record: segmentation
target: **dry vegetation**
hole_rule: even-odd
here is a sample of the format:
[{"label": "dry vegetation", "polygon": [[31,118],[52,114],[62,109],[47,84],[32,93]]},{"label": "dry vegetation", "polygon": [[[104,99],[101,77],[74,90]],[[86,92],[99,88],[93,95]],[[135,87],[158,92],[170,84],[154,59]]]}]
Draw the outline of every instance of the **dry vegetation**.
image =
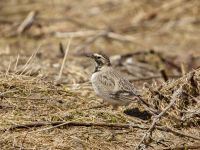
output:
[{"label": "dry vegetation", "polygon": [[[18,149],[22,150],[37,149],[150,149],[200,149],[200,71],[199,67],[200,61],[200,38],[199,34],[200,20],[200,2],[196,0],[170,0],[166,1],[154,0],[110,0],[92,1],[88,0],[76,1],[72,0],[48,1],[15,0],[7,1],[2,0],[0,4],[0,56],[1,60],[0,69],[0,149]],[[141,104],[134,103],[119,110],[113,110],[108,106],[104,106],[101,99],[95,96],[88,79],[93,69],[93,63],[82,56],[86,53],[90,53],[95,51],[102,51],[110,56],[113,65],[128,77],[141,91],[142,98],[149,104],[149,109],[154,110],[155,116],[151,116],[148,109]],[[65,50],[69,45],[69,51],[66,56],[66,62],[64,63]],[[63,76],[58,76],[61,69]],[[67,43],[71,38],[71,45]],[[61,67],[63,62],[64,67],[62,71]]]}]

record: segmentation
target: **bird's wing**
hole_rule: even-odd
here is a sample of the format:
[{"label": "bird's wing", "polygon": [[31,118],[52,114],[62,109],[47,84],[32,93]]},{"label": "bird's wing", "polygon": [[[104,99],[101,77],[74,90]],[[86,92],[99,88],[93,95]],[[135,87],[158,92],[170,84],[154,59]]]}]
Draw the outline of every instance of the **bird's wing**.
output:
[{"label": "bird's wing", "polygon": [[127,79],[121,78],[120,78],[118,82],[120,83],[118,83],[119,85],[119,91],[125,91],[129,93],[136,94],[137,93],[135,88]]},{"label": "bird's wing", "polygon": [[135,96],[137,92],[135,88],[129,81],[116,71],[113,70],[112,72],[114,73],[110,76],[112,76],[116,79],[115,82],[115,87],[114,91],[117,92],[119,91],[121,93],[128,93],[134,95],[135,93]]},{"label": "bird's wing", "polygon": [[99,89],[103,89],[101,90],[109,93],[113,92],[114,87],[115,89],[115,83],[116,85],[115,80],[113,77],[103,73],[99,75],[98,78],[98,82],[97,84],[96,82],[97,86],[102,87]]},{"label": "bird's wing", "polygon": [[96,86],[100,87],[101,93],[110,97],[111,99],[116,100],[127,102],[133,101],[134,100],[134,96],[136,96],[134,88],[132,84],[127,80],[122,77],[119,73],[114,70],[110,68],[110,69],[106,71],[99,74],[98,77],[98,82],[95,83]]},{"label": "bird's wing", "polygon": [[111,75],[115,80],[114,79],[115,83],[115,87],[112,90],[112,92],[110,92],[110,96],[114,99],[118,99],[124,101],[122,100],[126,101],[130,101],[134,100],[135,95],[137,98],[137,94],[136,90],[132,84],[126,79],[117,72],[116,72],[112,70],[113,75],[112,73]]}]

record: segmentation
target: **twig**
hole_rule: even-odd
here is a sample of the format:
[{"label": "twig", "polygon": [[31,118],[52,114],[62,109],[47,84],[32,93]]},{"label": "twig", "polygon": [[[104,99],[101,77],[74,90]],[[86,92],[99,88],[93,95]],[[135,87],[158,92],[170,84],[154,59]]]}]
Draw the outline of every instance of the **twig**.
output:
[{"label": "twig", "polygon": [[67,125],[67,122],[63,122],[63,123],[53,126],[52,126],[48,128],[43,129],[31,132],[31,133],[35,132],[39,132],[49,130],[63,126]]},{"label": "twig", "polygon": [[103,32],[98,32],[97,34],[93,36],[88,38],[84,43],[78,46],[74,49],[74,52],[77,53],[89,46],[89,45],[93,43],[99,38],[107,35],[107,31],[101,31]]},{"label": "twig", "polygon": [[152,107],[154,106],[152,106],[144,100],[143,99],[141,96],[137,95],[138,99],[139,97],[139,103],[140,101],[142,105],[146,111],[152,115],[154,115],[158,114],[158,110],[156,110]]},{"label": "twig", "polygon": [[0,98],[6,97],[5,96],[6,94],[11,93],[18,92],[20,90],[11,90],[13,91],[9,90],[11,91],[6,91],[1,93],[0,91]]},{"label": "twig", "polygon": [[65,54],[64,48],[62,43],[60,41],[59,46],[59,52],[60,52],[58,56],[61,56],[59,57],[64,58]]},{"label": "twig", "polygon": [[[5,97],[5,98],[28,99],[28,100],[49,100],[49,101],[55,100],[55,98],[53,99],[52,98],[31,98],[31,97],[6,96],[5,94],[7,94],[7,93],[12,93],[12,92],[15,92],[18,91],[17,89],[16,91],[10,91],[10,92],[8,91],[7,93],[6,92],[2,93],[4,98]],[[56,101],[62,100],[61,99],[56,99]],[[1,94],[0,94],[0,97],[1,97]],[[5,94],[4,94],[5,93]],[[4,96],[5,95],[5,96]]]},{"label": "twig", "polygon": [[172,106],[175,102],[177,98],[177,96],[181,94],[182,92],[182,87],[180,87],[172,96],[172,100],[168,106],[158,115],[154,117],[153,121],[150,127],[142,138],[139,143],[136,147],[135,149],[138,150],[136,149],[140,149],[140,145],[144,142],[147,136],[152,134],[152,132],[155,128],[156,124],[160,119]]},{"label": "twig", "polygon": [[200,144],[195,144],[197,145],[190,145],[178,146],[165,148],[162,150],[182,150],[195,149],[200,149]]},{"label": "twig", "polygon": [[89,31],[84,31],[70,32],[56,32],[55,35],[56,37],[63,38],[63,37],[66,38],[72,38],[70,37],[77,38],[75,37],[79,38],[82,37],[93,36],[97,34],[98,32],[102,32],[102,31],[88,30]]},{"label": "twig", "polygon": [[186,69],[184,64],[182,62],[181,65],[181,72],[183,77],[186,73]]},{"label": "twig", "polygon": [[176,130],[168,127],[166,126],[156,126],[155,129],[159,129],[158,130],[172,133],[175,135],[182,137],[185,137],[193,139],[198,140],[200,141],[200,137],[197,137],[192,135],[186,134],[181,131]]},{"label": "twig", "polygon": [[136,38],[135,38],[132,36],[127,35],[123,35],[112,32],[108,32],[107,35],[108,38],[116,40],[122,42],[128,42],[133,43],[133,42],[137,44],[142,45],[142,43],[140,43],[136,42]]},{"label": "twig", "polygon": [[17,33],[20,34],[24,32],[29,28],[31,27],[34,21],[36,14],[36,12],[35,11],[31,11],[20,25],[17,30]]},{"label": "twig", "polygon": [[10,57],[10,61],[7,69],[5,75],[6,77],[8,75],[10,70],[11,64],[11,59]]},{"label": "twig", "polygon": [[133,43],[133,42],[141,45],[141,43],[136,42],[136,38],[135,38],[132,36],[127,35],[123,35],[113,32],[111,32],[107,30],[90,30],[92,31],[88,30],[90,31],[85,31],[69,32],[63,32],[65,33],[59,32],[55,33],[55,36],[60,37],[84,37],[89,36],[87,40],[82,44],[76,47],[74,51],[77,52],[78,52],[83,49],[84,49],[91,44],[95,42],[98,38],[102,37],[107,38],[111,38],[109,39],[116,40],[122,42],[129,42]]},{"label": "twig", "polygon": [[[40,127],[49,125],[61,127],[57,125],[68,126],[84,126],[88,127],[95,126],[102,127],[119,128],[139,128],[145,130],[149,128],[144,126],[139,125],[129,124],[112,123],[103,123],[87,122],[80,122],[68,121],[70,122],[62,121],[57,121],[53,122],[35,122],[24,124],[15,125],[11,127],[8,129],[6,130],[12,130],[26,128]],[[5,129],[4,131],[6,131]]]},{"label": "twig", "polygon": [[60,80],[61,78],[64,67],[66,60],[69,49],[70,44],[71,40],[72,39],[69,39],[65,53],[61,67],[57,80]]},{"label": "twig", "polygon": [[57,37],[67,38],[72,37],[74,38],[75,37],[81,38],[79,37],[86,37],[97,36],[101,35],[100,36],[104,35],[106,37],[123,42],[135,42],[136,38],[132,37],[134,36],[127,35],[123,35],[113,32],[106,30],[89,30],[87,31],[68,32],[56,32],[55,35]]},{"label": "twig", "polygon": [[166,69],[161,69],[160,71],[161,75],[166,83],[167,80],[168,82],[168,78],[169,79],[167,74],[165,70]]},{"label": "twig", "polygon": [[16,62],[14,67],[14,71],[16,71],[17,67],[19,61],[20,55],[18,54]]},{"label": "twig", "polygon": [[167,59],[162,56],[160,55],[162,54],[156,53],[159,58],[160,58],[162,62],[169,65],[174,68],[178,71],[181,72],[181,67],[177,65],[173,62]]},{"label": "twig", "polygon": [[[22,75],[30,65],[32,59],[33,60],[34,59],[39,50],[41,46],[40,44],[34,53],[33,53],[27,61],[25,65],[23,67],[21,71],[20,75]],[[20,71],[21,70],[17,71],[14,73],[20,72]]]},{"label": "twig", "polygon": [[[100,123],[90,122],[80,122],[68,121],[70,122],[62,121],[57,121],[53,122],[35,122],[24,124],[14,125],[7,129],[0,130],[4,132],[9,130],[12,131],[18,129],[22,129],[26,128],[27,129],[32,128],[45,126],[50,125],[54,126],[58,125],[67,126],[78,126],[93,127],[91,126],[100,127],[119,128],[123,128],[127,129],[136,128],[143,130],[148,130],[149,128],[148,126],[144,125],[129,124],[115,123],[104,123],[98,122]],[[173,133],[173,134],[178,136],[191,138],[196,140],[200,140],[200,137],[196,137],[191,135],[185,134],[182,132],[177,131],[166,126],[155,126],[155,129],[157,129],[161,131],[169,132]]]},{"label": "twig", "polygon": [[[32,148],[23,148],[20,150],[36,150],[36,148],[34,147]],[[12,146],[15,148],[16,148],[20,149],[21,147],[22,146],[14,145]]]}]

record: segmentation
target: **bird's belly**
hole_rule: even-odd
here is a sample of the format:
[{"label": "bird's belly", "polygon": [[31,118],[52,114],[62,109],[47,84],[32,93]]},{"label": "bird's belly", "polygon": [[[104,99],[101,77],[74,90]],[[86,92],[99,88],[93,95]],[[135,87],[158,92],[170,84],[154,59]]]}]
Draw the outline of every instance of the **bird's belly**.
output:
[{"label": "bird's belly", "polygon": [[105,87],[101,82],[102,81],[99,81],[98,77],[98,73],[94,73],[91,78],[91,82],[94,90],[96,94],[104,99],[106,98],[104,97],[109,97],[109,87]]},{"label": "bird's belly", "polygon": [[101,96],[101,88],[100,88],[98,83],[97,74],[95,73],[91,76],[91,80],[92,86],[94,90],[97,95]]}]

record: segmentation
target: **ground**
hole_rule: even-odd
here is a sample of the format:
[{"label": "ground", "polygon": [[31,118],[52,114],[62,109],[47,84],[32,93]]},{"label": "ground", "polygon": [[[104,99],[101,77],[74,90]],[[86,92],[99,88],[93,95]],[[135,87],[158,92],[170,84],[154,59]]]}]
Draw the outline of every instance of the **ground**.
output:
[{"label": "ground", "polygon": [[[163,99],[168,99],[180,84],[194,101],[199,101],[199,77],[200,43],[199,29],[200,25],[200,2],[196,0],[170,0],[166,1],[152,0],[100,0],[81,0],[58,0],[45,1],[17,0],[8,1],[0,0],[0,7],[0,93],[0,149],[134,149],[148,129],[130,127],[126,128],[93,125],[89,126],[65,125],[59,127],[47,124],[25,128],[16,128],[11,130],[12,126],[40,122],[44,123],[61,121],[66,122],[90,123],[121,124],[134,124],[147,127],[151,125],[152,121],[150,117],[145,120],[125,114],[123,110],[132,109],[139,111],[145,111],[141,104],[133,103],[126,107],[121,107],[117,110],[112,110],[111,106],[103,106],[102,100],[94,94],[89,79],[94,68],[94,63],[83,55],[92,52],[104,52],[109,56],[114,67],[124,73],[127,77],[143,94],[144,99],[153,105],[157,105],[152,100]],[[152,141],[148,143],[146,149],[165,149],[185,145],[185,149],[191,145],[200,145],[198,140],[155,129],[152,136]],[[159,122],[170,127],[177,125],[173,118],[180,119],[181,110],[187,105],[187,109],[198,110],[199,102],[193,104],[190,100],[186,105],[177,104],[172,108],[171,117],[166,117]],[[199,114],[194,117],[195,121],[189,127],[175,128],[181,132],[199,137]],[[193,78],[184,75],[196,68],[194,80],[197,85],[193,85]],[[33,22],[24,27],[23,22],[28,15]],[[65,63],[63,61],[67,45],[69,47]],[[162,110],[168,105],[164,103],[157,106]],[[64,65],[61,76],[59,76],[62,64]],[[165,73],[169,80],[165,82]],[[192,82],[187,84],[185,79]]]}]

